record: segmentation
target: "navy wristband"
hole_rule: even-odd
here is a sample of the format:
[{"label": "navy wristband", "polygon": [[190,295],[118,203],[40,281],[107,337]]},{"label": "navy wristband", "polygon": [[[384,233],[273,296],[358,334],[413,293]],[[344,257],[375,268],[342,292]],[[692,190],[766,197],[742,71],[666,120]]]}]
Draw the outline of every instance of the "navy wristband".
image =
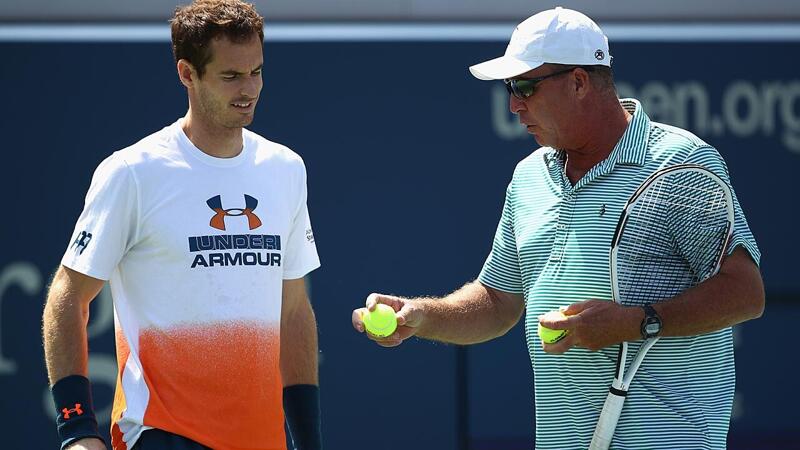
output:
[{"label": "navy wristband", "polygon": [[65,449],[69,445],[80,439],[92,437],[103,440],[99,433],[96,419],[93,408],[90,383],[87,378],[79,375],[71,375],[61,379],[52,386],[51,391],[55,404],[57,416],[56,421],[59,435],[61,439],[61,450]]},{"label": "navy wristband", "polygon": [[315,385],[294,385],[283,388],[283,402],[285,417],[295,450],[322,450],[321,429],[321,420],[319,387]]}]

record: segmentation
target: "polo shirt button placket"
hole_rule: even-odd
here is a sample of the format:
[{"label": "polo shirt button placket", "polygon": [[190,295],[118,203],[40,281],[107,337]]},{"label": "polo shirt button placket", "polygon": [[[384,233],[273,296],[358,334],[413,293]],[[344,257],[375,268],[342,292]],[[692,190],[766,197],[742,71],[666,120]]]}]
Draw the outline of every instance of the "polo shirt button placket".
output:
[{"label": "polo shirt button placket", "polygon": [[567,192],[564,197],[564,201],[557,216],[557,220],[554,243],[550,255],[550,259],[557,262],[562,260],[566,249],[566,244],[568,228],[568,224],[571,219],[575,196],[573,192]]}]

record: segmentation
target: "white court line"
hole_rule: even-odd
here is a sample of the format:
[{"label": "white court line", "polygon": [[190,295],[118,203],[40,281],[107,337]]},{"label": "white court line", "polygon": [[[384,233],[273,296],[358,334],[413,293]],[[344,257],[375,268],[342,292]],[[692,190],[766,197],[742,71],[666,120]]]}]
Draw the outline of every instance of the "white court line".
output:
[{"label": "white court line", "polygon": [[[402,23],[324,24],[314,23],[277,23],[265,25],[265,40],[269,42],[321,42],[450,41],[507,42],[516,24],[456,24]],[[744,23],[730,24],[708,23],[676,24],[661,23],[635,24],[610,23],[602,26],[612,42],[749,42],[800,41],[800,23]],[[170,42],[170,32],[167,24],[0,24],[0,42]]]}]

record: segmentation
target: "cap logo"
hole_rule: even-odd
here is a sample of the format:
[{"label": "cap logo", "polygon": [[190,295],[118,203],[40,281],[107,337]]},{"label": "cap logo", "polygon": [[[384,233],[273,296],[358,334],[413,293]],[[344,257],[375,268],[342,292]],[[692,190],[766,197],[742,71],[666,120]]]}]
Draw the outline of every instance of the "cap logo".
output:
[{"label": "cap logo", "polygon": [[604,52],[600,49],[597,49],[594,55],[597,60],[603,60],[605,55],[604,56]]}]

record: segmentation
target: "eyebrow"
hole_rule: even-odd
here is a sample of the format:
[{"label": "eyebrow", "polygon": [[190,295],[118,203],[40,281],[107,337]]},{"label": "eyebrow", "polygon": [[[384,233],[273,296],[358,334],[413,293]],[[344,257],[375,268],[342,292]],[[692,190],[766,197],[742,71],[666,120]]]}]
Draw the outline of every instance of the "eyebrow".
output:
[{"label": "eyebrow", "polygon": [[[219,73],[222,75],[243,75],[244,73],[245,72],[240,72],[233,70],[226,70]],[[263,66],[263,64],[262,64],[257,67],[248,73],[251,73],[257,71],[262,70]]]}]

